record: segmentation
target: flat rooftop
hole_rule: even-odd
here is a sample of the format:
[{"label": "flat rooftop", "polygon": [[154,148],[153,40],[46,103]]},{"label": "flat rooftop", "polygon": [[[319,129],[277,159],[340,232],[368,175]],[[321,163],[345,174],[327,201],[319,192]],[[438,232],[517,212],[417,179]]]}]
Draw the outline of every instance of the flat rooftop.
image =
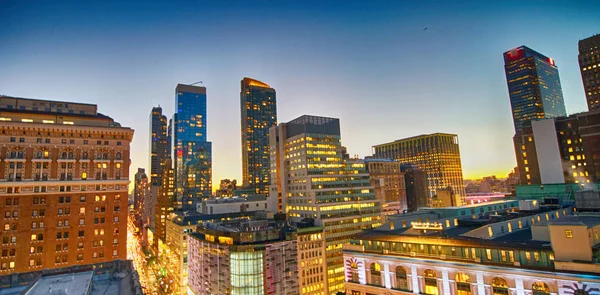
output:
[{"label": "flat rooftop", "polygon": [[73,295],[86,295],[90,289],[93,276],[93,271],[88,271],[86,272],[73,273],[58,275],[44,276],[37,281],[29,291],[24,294],[26,295],[66,295],[64,294]]}]

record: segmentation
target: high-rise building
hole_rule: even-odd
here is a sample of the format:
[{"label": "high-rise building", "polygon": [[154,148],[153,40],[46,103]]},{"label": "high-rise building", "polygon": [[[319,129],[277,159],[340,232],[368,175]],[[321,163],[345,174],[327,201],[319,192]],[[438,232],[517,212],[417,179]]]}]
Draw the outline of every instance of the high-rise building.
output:
[{"label": "high-rise building", "polygon": [[178,84],[176,88],[176,112],[173,118],[173,140],[175,159],[175,183],[176,207],[181,208],[192,208],[194,202],[209,197],[212,193],[212,143],[207,140],[207,100],[205,87]]},{"label": "high-rise building", "polygon": [[427,194],[428,190],[427,179],[427,173],[421,169],[416,165],[410,163],[406,163],[401,165],[401,170],[404,174],[405,185],[406,189],[406,198],[407,212],[413,212],[417,211],[421,207],[425,207],[429,206],[429,199]]},{"label": "high-rise building", "polygon": [[216,196],[219,197],[230,197],[234,196],[234,192],[237,188],[237,182],[234,178],[233,180],[227,179],[222,179],[220,182],[219,188],[216,192]]},{"label": "high-rise building", "polygon": [[588,107],[590,111],[600,108],[600,34],[598,34],[579,41],[578,48],[579,46],[579,53],[578,58],[584,87],[584,91],[587,99]]},{"label": "high-rise building", "polygon": [[505,70],[509,93],[512,112],[515,130],[518,132],[522,127],[528,125],[531,120],[535,119],[550,118],[566,116],[566,111],[562,91],[558,70],[554,60],[539,53],[525,46],[520,46],[504,53]]},{"label": "high-rise building", "polygon": [[161,176],[162,178],[165,160],[170,157],[170,147],[167,138],[167,117],[162,114],[162,108],[159,106],[153,108],[150,115],[150,177],[151,185],[159,186],[162,183]]},{"label": "high-rise building", "polygon": [[145,168],[138,168],[138,170],[134,176],[134,185],[133,196],[134,194],[133,213],[139,230],[143,225],[143,218],[144,204],[148,195],[149,183],[148,178],[145,172]]},{"label": "high-rise building", "polygon": [[600,109],[595,111],[580,113],[565,117],[533,121],[530,127],[526,127],[513,137],[515,148],[519,175],[521,184],[540,184],[573,183],[585,184],[600,181],[600,135],[597,131],[600,127]]},{"label": "high-rise building", "polygon": [[350,237],[364,229],[378,226],[381,220],[380,205],[376,198],[363,159],[343,159],[339,119],[304,115],[287,123],[282,123],[270,129],[271,177],[271,185],[268,206],[272,212],[285,213],[291,221],[301,221],[307,218],[315,219],[315,225],[323,227],[327,259],[325,264],[327,276],[327,281],[325,286],[326,294],[333,294],[344,289],[343,266],[341,247]]},{"label": "high-rise building", "polygon": [[97,105],[0,96],[0,185],[0,210],[4,215],[3,225],[0,231],[1,240],[0,275],[69,267],[77,265],[100,265],[116,260],[126,260],[126,254],[130,142],[133,136],[133,130],[122,126],[111,118],[97,112]]},{"label": "high-rise building", "polygon": [[270,169],[269,139],[268,134],[270,128],[277,125],[276,94],[275,89],[271,88],[269,85],[257,80],[245,77],[241,82],[240,100],[241,118],[241,139],[243,188],[254,188],[256,194],[268,194],[268,190],[270,174]]},{"label": "high-rise building", "polygon": [[399,162],[391,159],[377,159],[371,158],[366,160],[366,165],[376,197],[380,201],[382,217],[385,215],[400,213],[407,209],[406,198],[406,191],[404,174],[401,170],[401,166]]},{"label": "high-rise building", "polygon": [[163,171],[163,176],[161,177],[162,183],[158,190],[155,211],[155,216],[154,232],[155,234],[154,243],[155,250],[162,241],[163,244],[166,240],[166,226],[167,218],[174,210],[174,170],[171,166],[171,159],[166,159]]},{"label": "high-rise building", "polygon": [[188,239],[188,286],[194,294],[261,294],[276,295],[280,294],[293,295],[305,294],[300,292],[299,287],[298,243],[295,229],[288,226],[282,226],[272,221],[264,220],[251,220],[238,219],[216,223],[204,223],[198,226],[198,232],[191,234]]},{"label": "high-rise building", "polygon": [[297,232],[298,252],[297,256],[299,268],[299,286],[300,294],[307,295],[326,295],[327,269],[323,267],[326,258],[325,241],[322,227],[314,226],[314,221],[311,220],[311,226],[301,226],[298,224]]},{"label": "high-rise building", "polygon": [[428,189],[427,196],[430,200],[436,193],[436,189],[444,189],[451,187],[455,194],[460,197],[461,203],[464,205],[465,189],[463,178],[460,152],[459,147],[458,136],[454,134],[434,133],[435,134],[422,135],[399,140],[374,146],[373,149],[375,158],[389,158],[398,160],[402,164],[406,164],[410,163],[416,165],[427,173],[427,181]]}]

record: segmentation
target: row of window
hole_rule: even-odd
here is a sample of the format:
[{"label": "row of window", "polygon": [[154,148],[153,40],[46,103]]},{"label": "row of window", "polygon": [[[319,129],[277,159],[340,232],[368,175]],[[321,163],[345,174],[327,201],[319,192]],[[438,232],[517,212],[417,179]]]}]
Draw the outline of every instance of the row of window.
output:
[{"label": "row of window", "polygon": [[[44,143],[50,144],[52,139],[48,138],[43,139],[41,138],[36,138],[36,142],[41,144],[43,140]],[[96,140],[96,145],[109,145],[109,141]],[[13,143],[17,142],[17,138],[15,137],[10,137],[10,142]],[[18,140],[19,143],[24,143],[26,138],[22,137],[21,136]],[[75,144],[75,140],[71,138],[68,142],[70,144]],[[67,143],[67,139],[61,139],[61,143],[63,144],[67,144]],[[83,140],[83,145],[87,145],[89,144],[89,140]],[[122,142],[117,140],[116,145],[121,147],[122,143]]]}]

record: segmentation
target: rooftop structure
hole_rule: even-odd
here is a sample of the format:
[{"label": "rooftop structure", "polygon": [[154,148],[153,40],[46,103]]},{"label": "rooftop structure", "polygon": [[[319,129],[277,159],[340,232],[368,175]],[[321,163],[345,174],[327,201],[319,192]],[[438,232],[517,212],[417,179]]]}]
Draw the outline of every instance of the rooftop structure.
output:
[{"label": "rooftop structure", "polygon": [[87,295],[91,294],[93,271],[86,271],[88,272],[70,273],[58,275],[45,276],[38,280],[25,294],[26,295]]}]

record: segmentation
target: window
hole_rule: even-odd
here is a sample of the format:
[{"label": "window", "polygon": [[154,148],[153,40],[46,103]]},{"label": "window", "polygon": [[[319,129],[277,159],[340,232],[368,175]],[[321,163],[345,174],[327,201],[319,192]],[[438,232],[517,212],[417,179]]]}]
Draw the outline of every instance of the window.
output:
[{"label": "window", "polygon": [[439,293],[438,287],[437,284],[436,274],[433,270],[429,269],[425,271],[423,276],[424,278],[425,284],[425,288],[424,292],[425,294],[434,295],[438,295]]},{"label": "window", "polygon": [[83,259],[83,253],[78,253],[77,256],[77,261],[82,261]]},{"label": "window", "polygon": [[80,220],[79,218],[79,225],[85,225],[85,219],[81,218]]},{"label": "window", "polygon": [[381,270],[381,266],[377,263],[372,263],[370,267],[371,278],[370,279],[370,284],[379,286],[383,286],[382,283]]},{"label": "window", "polygon": [[486,256],[487,260],[492,260],[492,254],[490,249],[486,249]]},{"label": "window", "polygon": [[508,285],[506,280],[502,278],[496,277],[492,279],[492,294],[495,295],[508,295],[509,293]]},{"label": "window", "polygon": [[501,260],[502,262],[506,262],[507,260],[506,251],[504,250],[502,250],[500,251],[501,255]]},{"label": "window", "polygon": [[[396,269],[396,281],[395,288],[398,289],[408,291],[408,286],[407,273],[405,268],[399,265]],[[358,282],[358,275],[357,278],[356,282]]]},{"label": "window", "polygon": [[81,229],[78,233],[78,237],[84,237],[84,231],[82,230]]},{"label": "window", "polygon": [[85,207],[80,207],[80,211],[79,209],[80,214],[85,214]]},{"label": "window", "polygon": [[457,273],[456,276],[457,291],[456,295],[470,295],[472,294],[471,290],[470,279],[468,275],[464,273]]},{"label": "window", "polygon": [[531,262],[531,253],[529,252],[524,253],[526,254],[526,258],[527,262]]},{"label": "window", "polygon": [[573,234],[572,230],[565,230],[565,234],[566,238],[573,238]]},{"label": "window", "polygon": [[550,293],[549,287],[546,283],[539,281],[532,283],[532,287],[533,295],[546,295]]}]

